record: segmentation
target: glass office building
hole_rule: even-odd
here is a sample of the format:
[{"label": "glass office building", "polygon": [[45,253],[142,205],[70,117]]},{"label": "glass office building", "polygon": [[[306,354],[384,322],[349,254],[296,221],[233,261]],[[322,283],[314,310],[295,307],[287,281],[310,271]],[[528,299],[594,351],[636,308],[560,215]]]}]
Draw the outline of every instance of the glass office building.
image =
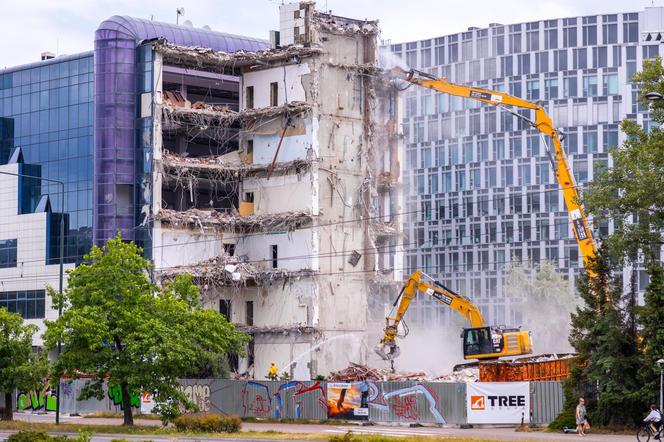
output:
[{"label": "glass office building", "polygon": [[[37,175],[46,179],[64,182],[64,207],[61,207],[61,189],[59,184],[45,181],[21,180],[28,188],[37,189],[39,194],[49,195],[53,213],[66,212],[66,221],[65,246],[65,262],[76,262],[92,245],[93,117],[93,52],[58,58],[0,71],[0,164],[7,164],[15,148],[20,147],[24,162],[23,171],[26,175]],[[34,206],[39,196],[26,191],[21,194],[22,198],[32,198],[32,203],[25,201],[28,206]],[[54,237],[51,243],[57,247],[59,239]],[[52,230],[56,236],[59,231],[56,225]],[[51,258],[59,257],[57,251]]]},{"label": "glass office building", "polygon": [[[422,269],[475,301],[491,324],[521,324],[522,319],[512,306],[520,301],[505,291],[506,266],[517,262],[550,260],[570,280],[583,268],[562,198],[541,134],[510,113],[476,101],[449,96],[413,86],[406,92],[403,130],[406,136],[406,214],[410,219],[406,252],[406,271]],[[408,65],[455,82],[508,93],[532,101],[542,102],[558,127],[566,134],[564,144],[577,184],[582,187],[611,162],[608,150],[624,140],[618,124],[627,117],[648,127],[648,115],[637,104],[637,86],[629,81],[644,60],[658,56],[662,37],[661,8],[653,7],[640,12],[607,14],[554,19],[514,24],[492,24],[485,28],[470,28],[465,32],[425,40],[389,45]],[[423,298],[413,307],[412,320],[428,326],[448,322],[449,310]],[[595,235],[600,238],[611,232],[611,224],[594,225]]]}]

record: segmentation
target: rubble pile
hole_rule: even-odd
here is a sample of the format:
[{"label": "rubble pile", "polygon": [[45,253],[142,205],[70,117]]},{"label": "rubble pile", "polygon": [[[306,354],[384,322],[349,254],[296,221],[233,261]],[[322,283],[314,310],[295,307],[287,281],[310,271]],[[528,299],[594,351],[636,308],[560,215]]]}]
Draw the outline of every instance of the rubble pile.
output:
[{"label": "rubble pile", "polygon": [[351,363],[352,364],[348,367],[339,371],[332,371],[328,377],[328,381],[339,382],[353,382],[366,380],[373,381],[391,381],[417,379],[426,377],[426,373],[422,372],[419,372],[400,374],[393,373],[388,370],[382,369],[372,368],[366,365]]},{"label": "rubble pile", "polygon": [[316,29],[332,34],[354,36],[358,34],[370,36],[376,35],[380,33],[380,29],[377,21],[365,21],[345,19],[326,13],[314,11],[313,16],[313,24]]},{"label": "rubble pile", "polygon": [[194,281],[200,286],[244,286],[252,284],[259,286],[267,285],[274,281],[281,280],[285,282],[289,280],[315,276],[318,272],[308,269],[292,271],[284,269],[262,268],[245,261],[240,257],[224,255],[188,265],[173,267],[160,272],[163,277],[170,278],[183,274],[191,275]]},{"label": "rubble pile", "polygon": [[179,211],[161,208],[154,218],[175,228],[199,229],[203,232],[208,231],[225,231],[238,233],[261,232],[279,232],[286,231],[291,232],[313,221],[313,216],[305,212],[287,212],[276,214],[257,214],[246,216],[242,216],[214,210],[206,210],[193,208],[185,211]]},{"label": "rubble pile", "polygon": [[306,325],[296,324],[295,325],[285,326],[257,326],[237,325],[236,328],[245,333],[253,335],[262,334],[280,334],[285,335],[294,334],[298,335],[307,334],[316,334],[321,333],[319,329],[315,327]]},{"label": "rubble pile", "polygon": [[254,52],[248,51],[239,51],[231,53],[220,51],[215,51],[210,48],[181,46],[169,43],[164,39],[160,39],[153,46],[156,52],[162,54],[164,63],[185,67],[216,72],[224,72],[229,70],[257,65],[262,65],[300,59],[322,54],[322,49],[318,47],[289,46],[285,48],[268,49]]},{"label": "rubble pile", "polygon": [[381,238],[394,236],[400,234],[394,223],[390,223],[372,222],[370,225],[371,231],[375,238]]}]

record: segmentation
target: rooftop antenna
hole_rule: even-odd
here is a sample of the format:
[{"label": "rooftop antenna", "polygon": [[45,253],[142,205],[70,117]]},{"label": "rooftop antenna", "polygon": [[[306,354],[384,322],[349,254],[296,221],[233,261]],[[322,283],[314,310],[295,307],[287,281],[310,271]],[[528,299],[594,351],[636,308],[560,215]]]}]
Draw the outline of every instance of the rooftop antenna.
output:
[{"label": "rooftop antenna", "polygon": [[185,9],[182,7],[176,9],[176,24],[179,24],[179,18],[180,16],[184,16],[185,12]]}]

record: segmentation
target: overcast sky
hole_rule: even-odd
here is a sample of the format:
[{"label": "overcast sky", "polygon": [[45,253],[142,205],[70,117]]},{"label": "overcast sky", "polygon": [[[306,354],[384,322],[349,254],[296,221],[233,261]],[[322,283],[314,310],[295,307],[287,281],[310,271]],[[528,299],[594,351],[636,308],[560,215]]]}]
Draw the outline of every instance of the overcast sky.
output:
[{"label": "overcast sky", "polygon": [[[185,7],[184,20],[190,20],[197,28],[207,24],[214,30],[268,39],[268,30],[278,28],[278,6],[281,0],[21,0],[5,0],[0,3],[2,10],[0,14],[0,68],[37,61],[42,51],[50,51],[59,54],[71,54],[93,49],[94,32],[101,21],[113,15],[127,15],[175,23],[177,7]],[[382,27],[382,38],[397,42],[411,41],[465,31],[469,26],[485,27],[492,22],[507,24],[550,18],[602,13],[639,11],[652,4],[652,0],[423,0],[318,0],[317,7],[321,10],[331,9],[334,14],[356,18],[379,19]],[[664,6],[664,0],[654,0],[656,6]]]}]

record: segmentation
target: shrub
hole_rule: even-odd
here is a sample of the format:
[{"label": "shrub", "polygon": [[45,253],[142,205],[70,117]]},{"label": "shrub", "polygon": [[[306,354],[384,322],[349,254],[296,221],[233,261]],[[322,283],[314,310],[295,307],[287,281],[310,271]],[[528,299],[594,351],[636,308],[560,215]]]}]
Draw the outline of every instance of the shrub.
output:
[{"label": "shrub", "polygon": [[550,424],[549,422],[548,428],[554,430],[563,430],[564,427],[571,428],[576,428],[576,419],[574,410],[563,410]]},{"label": "shrub", "polygon": [[71,440],[65,436],[51,436],[44,432],[24,431],[20,431],[17,433],[13,434],[8,437],[7,442],[64,442]]},{"label": "shrub", "polygon": [[199,415],[185,414],[178,417],[174,420],[174,424],[178,431],[202,432],[206,433],[221,432],[233,433],[241,430],[241,421],[239,417],[235,416],[222,416],[217,414],[209,413]]}]

